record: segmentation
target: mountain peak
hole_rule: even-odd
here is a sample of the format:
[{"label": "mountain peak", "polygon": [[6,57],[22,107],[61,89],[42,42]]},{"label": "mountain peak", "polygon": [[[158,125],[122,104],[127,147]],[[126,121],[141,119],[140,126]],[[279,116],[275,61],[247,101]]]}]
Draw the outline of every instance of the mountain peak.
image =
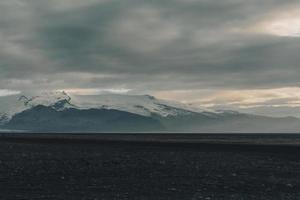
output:
[{"label": "mountain peak", "polygon": [[41,92],[40,94],[29,97],[27,97],[23,95],[19,98],[19,101],[22,101],[26,107],[27,106],[33,107],[38,105],[51,106],[56,104],[57,102],[65,100],[64,101],[70,102],[71,98],[71,97],[67,95],[64,91],[60,92],[61,91],[55,91],[53,92]]}]

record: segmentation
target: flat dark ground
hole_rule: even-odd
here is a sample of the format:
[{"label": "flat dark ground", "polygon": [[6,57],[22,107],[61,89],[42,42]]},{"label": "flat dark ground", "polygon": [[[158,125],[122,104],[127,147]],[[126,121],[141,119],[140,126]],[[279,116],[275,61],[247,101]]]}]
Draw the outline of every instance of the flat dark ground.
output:
[{"label": "flat dark ground", "polygon": [[138,136],[133,134],[129,135],[66,135],[58,134],[54,135],[0,134],[0,199],[94,199],[135,199],[139,200],[148,199],[158,200],[163,199],[179,200],[214,199],[272,199],[300,199],[300,135],[246,135],[177,135],[171,134],[159,135],[147,134]]}]

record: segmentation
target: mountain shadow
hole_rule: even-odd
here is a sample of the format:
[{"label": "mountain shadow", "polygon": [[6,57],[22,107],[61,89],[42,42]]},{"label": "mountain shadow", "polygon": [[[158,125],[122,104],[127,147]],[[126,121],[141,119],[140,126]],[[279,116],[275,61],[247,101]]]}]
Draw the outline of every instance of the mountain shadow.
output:
[{"label": "mountain shadow", "polygon": [[54,108],[40,105],[24,111],[15,115],[4,127],[5,128],[10,129],[27,130],[31,132],[141,132],[164,131],[163,125],[157,120],[153,118],[118,110],[108,109],[92,109],[82,110],[71,108],[60,111],[55,110]]}]

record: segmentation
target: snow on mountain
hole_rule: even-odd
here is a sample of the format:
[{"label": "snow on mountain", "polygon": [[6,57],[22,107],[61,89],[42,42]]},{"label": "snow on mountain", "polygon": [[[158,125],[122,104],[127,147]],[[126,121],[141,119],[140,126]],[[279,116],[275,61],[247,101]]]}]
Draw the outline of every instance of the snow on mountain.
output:
[{"label": "snow on mountain", "polygon": [[17,95],[12,95],[10,96],[4,96],[0,97],[0,125],[8,121],[13,115],[22,111],[26,109],[26,107],[23,103],[18,100],[19,96]]},{"label": "snow on mountain", "polygon": [[[2,124],[10,120],[12,116],[25,110],[29,109],[38,105],[53,106],[65,101],[66,103],[70,101],[70,98],[66,93],[62,92],[44,92],[38,95],[26,95],[22,94],[20,95],[16,95],[4,96],[0,97],[0,124]],[[66,108],[67,106],[68,105],[63,106]]]},{"label": "snow on mountain", "polygon": [[129,112],[145,116],[150,116],[154,114],[165,117],[169,116],[186,115],[197,112],[203,112],[203,110],[184,105],[180,103],[156,99],[155,97],[147,95],[131,95],[111,94],[107,94],[88,96],[84,96],[74,95],[70,96],[64,92],[44,92],[37,95],[15,95],[0,97],[0,125],[10,120],[12,116],[23,111],[39,105],[49,106],[57,110],[63,110],[69,108],[85,109],[98,108],[112,109]]},{"label": "snow on mountain", "polygon": [[67,131],[93,131],[97,132],[106,131],[121,131],[132,130],[132,128],[138,128],[134,131],[149,131],[166,130],[170,132],[176,132],[180,131],[189,132],[299,132],[299,119],[283,118],[273,118],[255,115],[245,114],[228,110],[223,110],[213,111],[199,109],[179,103],[156,99],[155,97],[147,95],[134,95],[106,94],[90,96],[70,95],[63,92],[46,92],[36,95],[15,95],[0,97],[0,125],[5,129],[22,130]]},{"label": "snow on mountain", "polygon": [[40,94],[39,95],[27,96],[24,95],[20,96],[18,100],[22,102],[26,107],[27,108],[36,107],[34,106],[40,105],[49,106],[54,108],[57,110],[62,110],[70,107],[74,107],[75,106],[71,105],[71,98],[69,95],[64,92],[44,92]]},{"label": "snow on mountain", "polygon": [[146,116],[151,116],[149,115],[156,114],[164,117],[169,116],[184,115],[196,112],[201,112],[202,110],[190,107],[179,103],[162,100],[156,99],[155,97],[147,95],[132,95],[110,94],[101,94],[103,95],[91,96],[72,96],[71,102],[75,105],[81,108],[99,108],[114,109],[138,114]]}]

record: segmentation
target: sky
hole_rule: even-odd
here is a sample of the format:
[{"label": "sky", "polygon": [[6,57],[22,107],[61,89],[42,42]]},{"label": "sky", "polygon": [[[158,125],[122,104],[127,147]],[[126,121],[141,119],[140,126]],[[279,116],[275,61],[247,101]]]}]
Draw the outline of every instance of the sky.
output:
[{"label": "sky", "polygon": [[231,109],[246,112],[276,116],[300,116],[300,0],[146,0],[0,0],[0,96],[11,95],[26,91],[63,90],[72,94],[87,95],[96,95],[105,92],[128,94],[150,94],[159,98],[179,101],[196,106],[218,109]]}]

